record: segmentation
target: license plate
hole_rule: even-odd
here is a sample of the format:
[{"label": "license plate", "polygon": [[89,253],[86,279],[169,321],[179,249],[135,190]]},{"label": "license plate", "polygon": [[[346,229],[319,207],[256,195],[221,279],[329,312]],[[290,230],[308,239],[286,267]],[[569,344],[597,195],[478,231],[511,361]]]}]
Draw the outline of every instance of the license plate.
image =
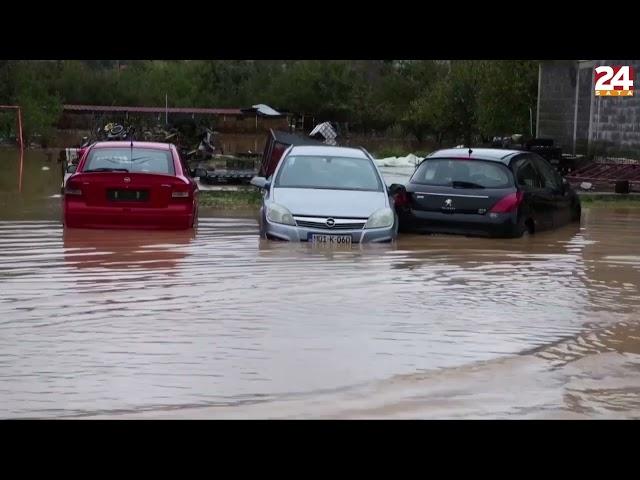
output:
[{"label": "license plate", "polygon": [[337,235],[315,234],[310,234],[309,240],[314,244],[327,245],[349,245],[352,243],[352,239],[351,235]]},{"label": "license plate", "polygon": [[108,190],[107,195],[108,200],[113,201],[147,201],[150,193],[146,190],[117,190]]}]

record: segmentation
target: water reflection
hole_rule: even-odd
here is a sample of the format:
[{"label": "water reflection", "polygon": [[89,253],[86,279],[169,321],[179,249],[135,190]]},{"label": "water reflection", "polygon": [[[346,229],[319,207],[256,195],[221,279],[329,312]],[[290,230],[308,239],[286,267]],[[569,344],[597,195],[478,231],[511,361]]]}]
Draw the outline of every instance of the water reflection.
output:
[{"label": "water reflection", "polygon": [[164,231],[156,232],[132,231],[77,229],[63,229],[63,243],[66,263],[76,268],[102,268],[128,270],[137,269],[171,269],[176,267],[180,261],[188,255],[188,247],[196,236],[195,231]]}]

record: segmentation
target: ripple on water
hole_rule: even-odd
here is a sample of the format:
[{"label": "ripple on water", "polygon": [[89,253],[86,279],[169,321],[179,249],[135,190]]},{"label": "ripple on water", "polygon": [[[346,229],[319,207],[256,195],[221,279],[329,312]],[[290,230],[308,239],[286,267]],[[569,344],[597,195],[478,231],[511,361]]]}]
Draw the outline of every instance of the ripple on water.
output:
[{"label": "ripple on water", "polygon": [[[259,241],[255,219],[203,218],[197,232],[64,231],[56,221],[0,221],[0,416],[40,416],[234,402],[245,399],[338,388],[411,373],[457,367],[508,356],[551,344],[637,311],[640,257],[634,255],[638,228],[616,217],[611,219],[591,212],[581,229],[568,228],[519,240],[496,240],[449,237],[404,236],[393,246],[354,247],[345,251]],[[615,236],[607,235],[613,225],[622,228]],[[572,349],[587,348],[580,341]]]}]

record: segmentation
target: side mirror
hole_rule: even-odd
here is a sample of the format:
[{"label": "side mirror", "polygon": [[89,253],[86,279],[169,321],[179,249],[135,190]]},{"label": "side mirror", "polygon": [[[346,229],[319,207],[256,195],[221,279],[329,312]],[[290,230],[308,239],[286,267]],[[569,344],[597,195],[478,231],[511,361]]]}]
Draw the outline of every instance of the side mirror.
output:
[{"label": "side mirror", "polygon": [[208,173],[206,169],[199,167],[192,170],[192,176],[195,177],[202,178],[206,178],[208,175]]},{"label": "side mirror", "polygon": [[391,184],[388,188],[390,195],[394,195],[404,190],[405,190],[405,186],[401,184]]},{"label": "side mirror", "polygon": [[66,173],[71,174],[72,174],[76,173],[77,169],[77,165],[69,165],[66,169]]},{"label": "side mirror", "polygon": [[262,177],[253,177],[250,183],[255,186],[261,189],[267,190],[270,186],[270,183],[266,178]]}]

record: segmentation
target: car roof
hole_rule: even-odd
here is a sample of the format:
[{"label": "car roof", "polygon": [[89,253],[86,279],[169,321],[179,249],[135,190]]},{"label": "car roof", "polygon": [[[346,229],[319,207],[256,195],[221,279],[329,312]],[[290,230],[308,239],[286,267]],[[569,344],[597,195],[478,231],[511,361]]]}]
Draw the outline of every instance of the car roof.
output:
[{"label": "car roof", "polygon": [[481,148],[471,148],[471,153],[469,153],[470,148],[454,148],[450,149],[445,149],[436,151],[427,156],[426,159],[439,158],[478,159],[476,160],[492,161],[501,163],[508,165],[510,162],[516,155],[526,153],[520,150]]},{"label": "car roof", "polygon": [[369,158],[365,152],[365,151],[359,148],[345,147],[326,145],[298,145],[292,147],[290,154],[317,156],[339,156],[353,158],[360,158],[367,159]]},{"label": "car roof", "polygon": [[101,142],[96,142],[92,148],[129,148],[133,145],[133,148],[144,148],[160,150],[170,150],[172,145],[168,143],[155,142],[133,141],[103,141]]}]

